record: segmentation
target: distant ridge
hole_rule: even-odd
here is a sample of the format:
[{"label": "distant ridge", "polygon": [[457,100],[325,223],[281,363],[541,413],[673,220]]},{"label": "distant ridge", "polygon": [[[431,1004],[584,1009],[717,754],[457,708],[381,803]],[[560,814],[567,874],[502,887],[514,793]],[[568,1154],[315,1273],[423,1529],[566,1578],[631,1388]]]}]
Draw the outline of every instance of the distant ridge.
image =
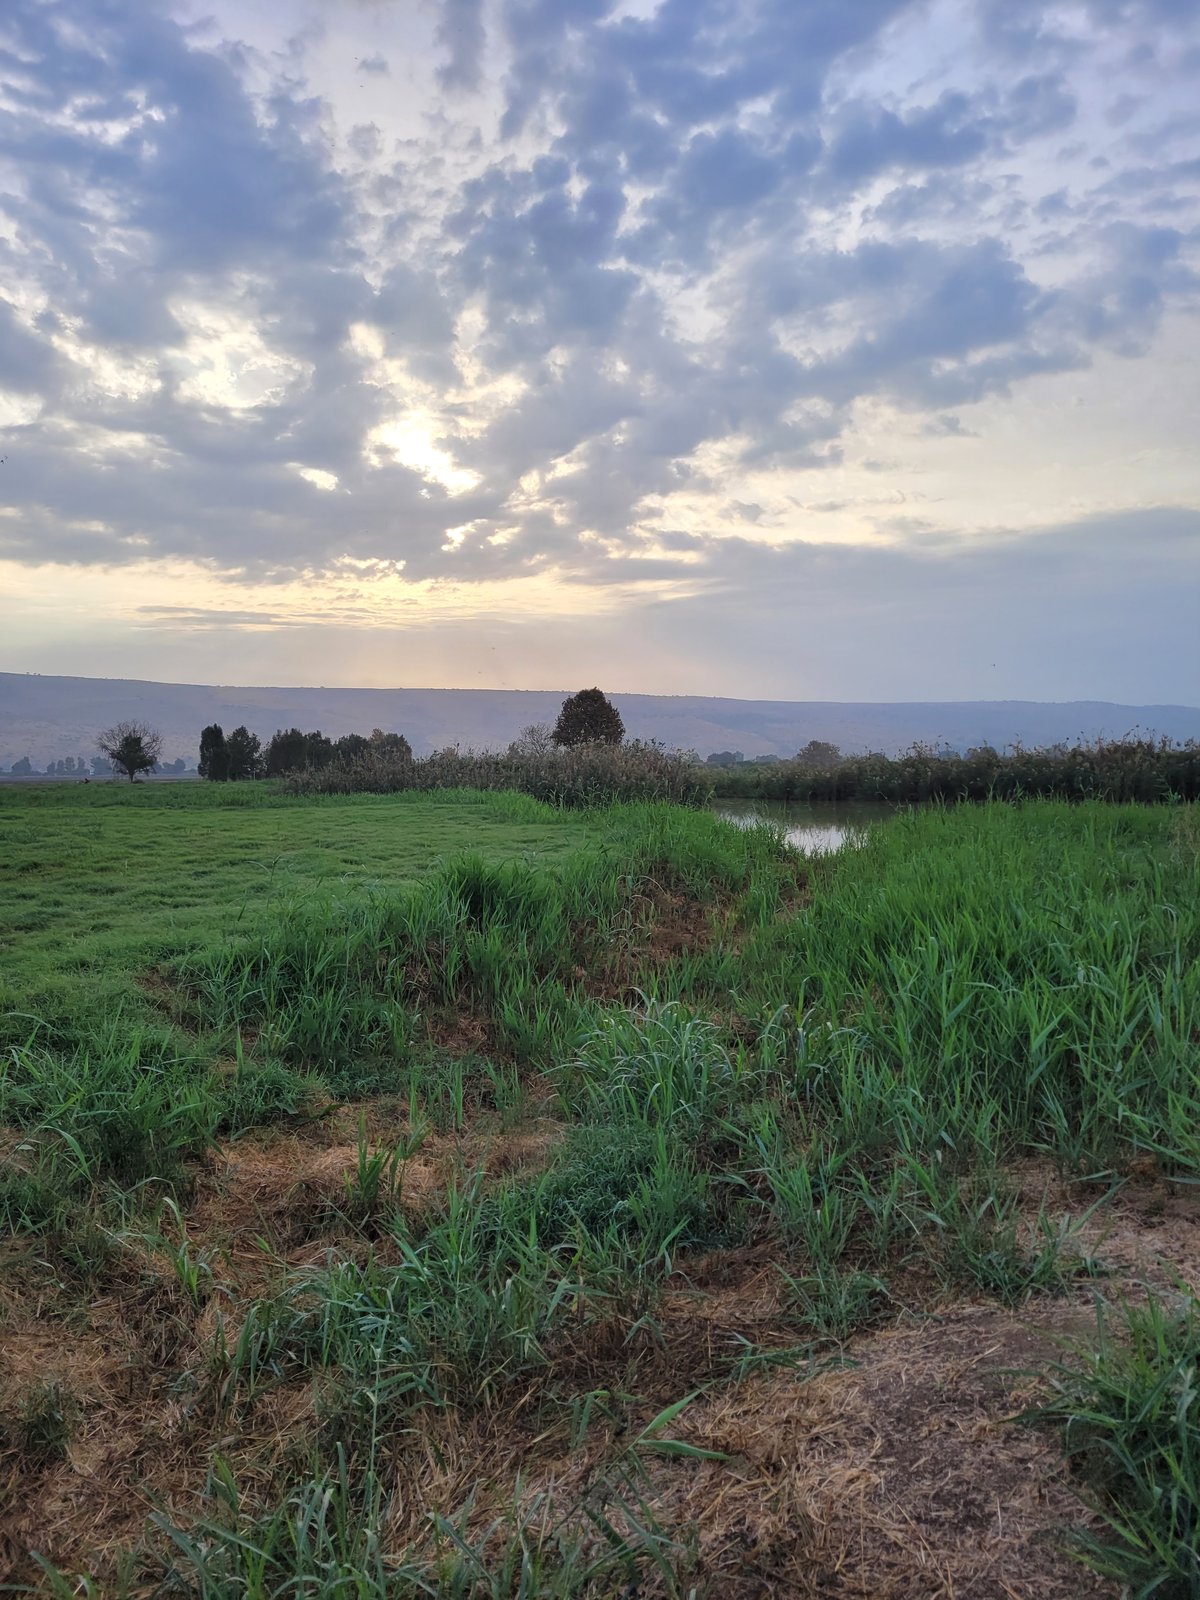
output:
[{"label": "distant ridge", "polygon": [[[164,734],[164,759],[195,759],[201,727],[216,720],[228,730],[241,722],[265,739],[279,727],[319,728],[332,736],[379,727],[403,731],[418,754],[449,745],[502,748],[527,724],[554,720],[566,691],[245,687],[155,683],[151,681],[0,673],[0,768],[28,755],[36,766],[71,754],[91,756],[97,731],[126,716],[150,722]],[[1018,741],[1030,744],[1121,735],[1136,729],[1177,739],[1200,738],[1200,708],[1168,705],[1133,706],[1096,701],[805,702],[609,693],[622,712],[628,735],[699,751],[740,750],[746,755],[791,755],[810,739],[830,740],[850,752],[876,749],[893,753],[917,741],[944,742],[961,749],[986,741],[1000,747]]]}]

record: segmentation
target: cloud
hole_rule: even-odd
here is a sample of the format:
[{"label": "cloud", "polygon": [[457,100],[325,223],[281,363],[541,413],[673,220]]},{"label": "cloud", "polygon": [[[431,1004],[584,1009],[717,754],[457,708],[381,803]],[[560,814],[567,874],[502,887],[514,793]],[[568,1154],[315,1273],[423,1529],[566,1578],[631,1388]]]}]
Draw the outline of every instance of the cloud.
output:
[{"label": "cloud", "polygon": [[[804,505],[851,518],[862,497],[844,475],[903,458],[909,443],[856,441],[865,410],[890,407],[914,440],[967,449],[986,434],[973,412],[1111,359],[1145,360],[1166,321],[1196,306],[1200,163],[1187,80],[1195,8],[1162,0],[1090,0],[1084,7],[979,5],[943,36],[918,0],[666,0],[654,7],[570,0],[442,0],[431,14],[427,63],[382,11],[363,55],[325,31],[275,53],[240,41],[233,11],[202,30],[111,0],[12,0],[1,25],[8,85],[0,104],[1,411],[1,555],[12,562],[131,567],[153,559],[189,561],[236,584],[320,580],[348,559],[413,582],[495,583],[554,574],[575,589],[690,582],[731,555],[730,520],[754,533],[749,546],[802,539]],[[1137,78],[1127,118],[1108,122],[1114,59]],[[413,68],[403,105],[390,62]]]},{"label": "cloud", "polygon": [[440,0],[441,13],[437,29],[437,42],[447,52],[447,59],[438,72],[438,80],[444,88],[474,90],[480,86],[481,60],[485,43],[482,0]]}]

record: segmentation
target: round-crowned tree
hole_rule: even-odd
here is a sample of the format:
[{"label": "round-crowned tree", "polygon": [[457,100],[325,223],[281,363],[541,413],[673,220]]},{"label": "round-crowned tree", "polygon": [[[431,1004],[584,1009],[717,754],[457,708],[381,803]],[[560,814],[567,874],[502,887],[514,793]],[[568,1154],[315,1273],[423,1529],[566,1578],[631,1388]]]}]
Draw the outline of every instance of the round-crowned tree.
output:
[{"label": "round-crowned tree", "polygon": [[569,696],[563,703],[552,736],[555,745],[567,747],[590,743],[620,744],[624,736],[624,726],[619,711],[598,688],[593,687]]},{"label": "round-crowned tree", "polygon": [[126,721],[117,724],[99,734],[96,741],[98,749],[112,762],[114,769],[126,775],[131,783],[141,771],[153,771],[161,754],[162,736],[148,725],[138,722]]}]

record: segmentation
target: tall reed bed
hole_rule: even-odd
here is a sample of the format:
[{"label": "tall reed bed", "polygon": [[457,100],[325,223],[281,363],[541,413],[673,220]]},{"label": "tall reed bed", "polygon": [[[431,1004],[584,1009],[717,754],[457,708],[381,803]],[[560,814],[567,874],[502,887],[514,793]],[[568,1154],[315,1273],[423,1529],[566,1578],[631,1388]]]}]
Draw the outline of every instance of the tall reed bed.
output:
[{"label": "tall reed bed", "polygon": [[667,802],[690,806],[702,805],[712,796],[712,778],[691,753],[669,750],[655,743],[634,741],[620,746],[587,745],[535,754],[523,754],[444,750],[418,760],[387,760],[369,753],[349,765],[298,772],[284,780],[288,792],[303,795],[364,792],[385,793],[455,789],[516,790],[553,805],[575,807],[601,806],[616,802]]},{"label": "tall reed bed", "polygon": [[879,753],[844,757],[820,768],[798,760],[761,765],[748,763],[715,771],[715,793],[722,798],[757,798],[782,802],[877,801],[898,803],[1058,797],[1074,801],[1097,799],[1121,803],[1200,799],[1200,743],[1177,744],[1168,739],[1131,737],[1041,748],[1015,747],[1003,753],[987,747],[961,754],[918,745],[894,758]]}]

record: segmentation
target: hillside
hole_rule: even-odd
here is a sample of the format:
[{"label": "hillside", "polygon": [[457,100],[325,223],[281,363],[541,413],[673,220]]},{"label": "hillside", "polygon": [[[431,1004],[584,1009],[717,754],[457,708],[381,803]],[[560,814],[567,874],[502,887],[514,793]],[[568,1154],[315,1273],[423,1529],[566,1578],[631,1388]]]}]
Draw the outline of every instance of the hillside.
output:
[{"label": "hillside", "polygon": [[[332,736],[377,726],[404,732],[417,754],[448,745],[501,747],[529,723],[553,720],[566,691],[240,687],[173,684],[134,680],[0,674],[0,769],[27,754],[36,766],[71,754],[91,756],[97,731],[124,717],[147,721],[164,733],[164,758],[195,760],[200,728],[216,720],[228,730],[241,722],[265,739],[280,727],[318,728]],[[1136,727],[1178,739],[1200,738],[1200,708],[1181,706],[1129,706],[1103,702],[964,701],[891,703],[757,701],[704,697],[613,693],[630,735],[707,753],[724,749],[787,756],[811,739],[831,740],[850,752],[874,748],[894,753],[916,741],[943,741],[960,748],[986,741],[999,746],[1123,734]]]}]

